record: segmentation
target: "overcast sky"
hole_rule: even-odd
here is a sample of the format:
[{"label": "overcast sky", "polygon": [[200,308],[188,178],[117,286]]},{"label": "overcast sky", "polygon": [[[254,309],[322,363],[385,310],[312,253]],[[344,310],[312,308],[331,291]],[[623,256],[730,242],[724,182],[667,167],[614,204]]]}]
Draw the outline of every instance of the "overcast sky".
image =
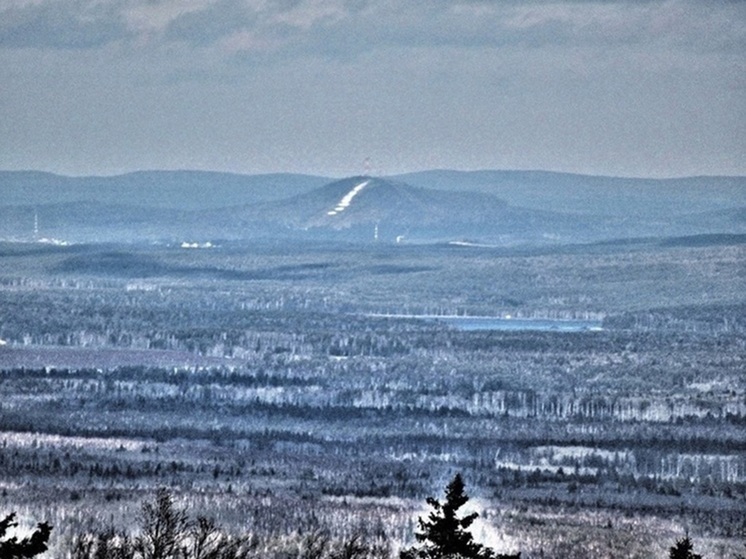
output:
[{"label": "overcast sky", "polygon": [[113,174],[142,169],[199,169],[251,173],[290,171],[340,176],[360,173],[368,156],[376,173],[387,174],[433,168],[474,169],[538,169],[625,176],[746,175],[746,2],[709,0],[548,1],[522,0],[0,0],[0,169],[37,169],[72,175]]}]

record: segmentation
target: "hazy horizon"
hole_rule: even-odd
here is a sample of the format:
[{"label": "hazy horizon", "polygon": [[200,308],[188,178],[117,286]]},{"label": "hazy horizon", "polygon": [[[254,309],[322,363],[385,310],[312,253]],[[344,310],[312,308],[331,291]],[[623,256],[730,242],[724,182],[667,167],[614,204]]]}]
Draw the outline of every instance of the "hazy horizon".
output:
[{"label": "hazy horizon", "polygon": [[325,178],[336,180],[357,176],[367,176],[385,178],[394,178],[422,173],[493,173],[541,173],[561,175],[573,175],[600,178],[644,180],[667,180],[709,178],[745,178],[746,174],[673,175],[669,176],[613,175],[609,175],[586,173],[579,173],[549,169],[529,168],[523,169],[507,168],[495,169],[481,168],[469,169],[447,168],[425,168],[388,174],[366,173],[361,164],[361,169],[357,172],[351,170],[349,174],[313,173],[286,171],[281,170],[262,172],[243,172],[214,169],[166,168],[149,168],[135,169],[118,172],[94,174],[69,174],[41,169],[24,168],[20,169],[10,169],[0,168],[0,172],[37,173],[43,173],[68,178],[112,178],[141,173],[188,173],[223,174],[241,176],[301,175]]}]

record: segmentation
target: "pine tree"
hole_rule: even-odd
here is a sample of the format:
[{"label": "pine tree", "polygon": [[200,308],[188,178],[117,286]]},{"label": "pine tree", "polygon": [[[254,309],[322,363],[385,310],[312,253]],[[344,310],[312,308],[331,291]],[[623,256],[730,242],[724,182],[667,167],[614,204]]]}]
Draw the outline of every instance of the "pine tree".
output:
[{"label": "pine tree", "polygon": [[701,555],[693,553],[693,546],[688,534],[684,538],[677,540],[676,544],[669,549],[669,559],[702,559]]},{"label": "pine tree", "polygon": [[478,516],[478,512],[459,517],[458,510],[470,500],[464,491],[465,487],[461,474],[457,474],[445,489],[445,499],[443,503],[434,498],[428,498],[427,503],[433,508],[426,520],[419,519],[419,531],[415,534],[416,540],[422,544],[419,548],[411,548],[400,553],[400,559],[502,559],[519,558],[520,554],[513,556],[496,555],[492,550],[474,541],[472,534],[468,530]]}]

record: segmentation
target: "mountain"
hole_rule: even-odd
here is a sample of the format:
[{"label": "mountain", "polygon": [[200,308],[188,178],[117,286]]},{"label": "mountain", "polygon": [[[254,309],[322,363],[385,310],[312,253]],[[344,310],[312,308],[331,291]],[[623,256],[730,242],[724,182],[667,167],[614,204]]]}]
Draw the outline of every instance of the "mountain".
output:
[{"label": "mountain", "polygon": [[618,239],[678,237],[696,235],[736,235],[746,233],[746,178],[698,178],[667,181],[589,177],[551,173],[489,171],[473,173],[434,171],[407,175],[414,185],[400,178],[356,176],[335,181],[303,175],[270,175],[244,176],[215,173],[169,172],[134,173],[115,177],[61,177],[44,173],[0,173],[0,239],[29,240],[44,238],[78,242],[174,242],[201,243],[218,240],[325,240],[367,242],[457,242],[508,245],[582,243]]},{"label": "mountain", "polygon": [[[746,207],[746,177],[697,177],[665,179],[626,178],[582,175],[541,171],[507,171],[495,170],[473,171],[431,170],[388,177],[388,181],[427,189],[454,192],[477,192],[498,197],[512,206],[560,212],[611,216],[644,215],[651,217],[672,216]],[[0,206],[54,204],[83,201],[189,210],[230,207],[286,199],[315,190],[332,182],[326,177],[296,174],[245,175],[199,171],[144,171],[105,177],[70,177],[35,171],[0,171]]]},{"label": "mountain", "polygon": [[[544,241],[577,234],[578,220],[574,217],[556,213],[512,207],[493,195],[475,192],[453,192],[415,187],[399,181],[372,177],[359,176],[336,181],[318,189],[284,200],[231,210],[223,216],[256,233],[261,230],[267,235],[308,239],[375,240],[390,242],[425,242],[458,240],[468,238],[496,241],[503,243]],[[587,218],[587,226],[594,219]]]},{"label": "mountain", "polygon": [[344,240],[399,242],[428,242],[461,241],[507,245],[532,243],[587,242],[607,239],[675,235],[719,232],[712,215],[701,219],[707,227],[697,228],[697,216],[688,216],[680,221],[647,217],[574,214],[513,206],[491,194],[469,191],[449,191],[417,187],[391,179],[359,176],[336,181],[317,189],[288,199],[214,212],[212,220],[233,223],[232,237],[247,237]]},{"label": "mountain", "polygon": [[455,193],[416,187],[403,183],[379,178],[359,176],[336,181],[314,190],[291,198],[258,207],[258,211],[266,215],[273,215],[288,226],[303,228],[328,228],[340,230],[363,224],[394,223],[406,227],[444,223],[478,221],[505,207],[506,203],[493,196],[471,192]]}]

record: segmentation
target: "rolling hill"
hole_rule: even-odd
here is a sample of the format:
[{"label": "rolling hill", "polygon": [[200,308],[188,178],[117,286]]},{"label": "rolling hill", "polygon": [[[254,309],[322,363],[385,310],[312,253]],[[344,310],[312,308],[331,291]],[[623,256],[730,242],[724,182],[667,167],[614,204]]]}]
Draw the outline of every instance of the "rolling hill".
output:
[{"label": "rolling hill", "polygon": [[541,171],[471,171],[433,170],[401,175],[392,178],[417,186],[460,192],[468,191],[489,193],[502,198],[512,205],[535,209],[549,209],[562,212],[612,216],[639,215],[649,217],[667,217],[692,213],[723,210],[746,206],[746,177],[694,177],[666,179],[629,178],[582,175]]}]

